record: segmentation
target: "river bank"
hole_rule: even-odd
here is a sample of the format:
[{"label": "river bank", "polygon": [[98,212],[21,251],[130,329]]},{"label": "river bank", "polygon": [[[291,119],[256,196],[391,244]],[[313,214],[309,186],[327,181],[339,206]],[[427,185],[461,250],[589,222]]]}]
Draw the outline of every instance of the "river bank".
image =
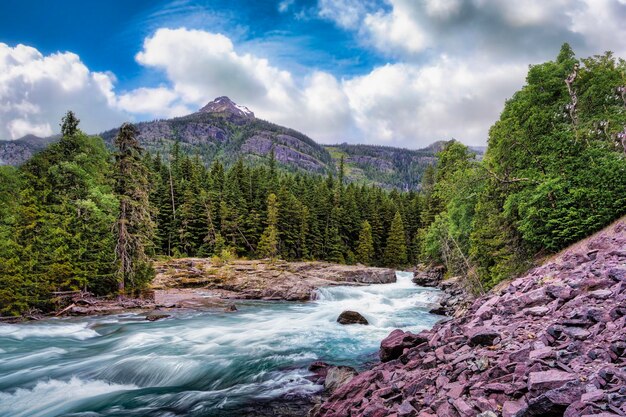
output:
[{"label": "river bank", "polygon": [[[231,310],[236,309],[236,300],[293,301],[307,301],[315,298],[316,289],[341,285],[355,286],[392,283],[396,281],[395,270],[386,268],[370,267],[362,265],[344,265],[325,262],[295,262],[260,260],[233,260],[226,263],[217,263],[205,258],[181,258],[155,261],[156,275],[149,288],[143,292],[141,298],[119,297],[98,298],[79,292],[68,296],[64,305],[51,316],[82,316],[125,313],[130,311],[146,313],[148,317],[153,318],[172,309],[190,309]],[[46,316],[31,316],[30,319],[40,319]]]},{"label": "river bank", "polygon": [[361,373],[335,392],[311,413],[316,417],[387,417],[533,417],[621,416],[626,414],[626,274],[626,221],[622,219],[606,229],[560,253],[526,274],[474,301],[467,313],[435,325],[432,329],[417,333],[395,330],[382,341],[379,355],[383,363]]}]

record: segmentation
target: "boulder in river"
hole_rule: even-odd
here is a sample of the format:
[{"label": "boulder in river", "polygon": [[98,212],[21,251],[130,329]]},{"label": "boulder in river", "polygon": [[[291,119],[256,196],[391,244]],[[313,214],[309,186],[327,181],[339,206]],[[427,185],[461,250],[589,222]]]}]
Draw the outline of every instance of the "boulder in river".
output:
[{"label": "boulder in river", "polygon": [[346,310],[339,315],[337,322],[343,325],[354,324],[358,324],[367,325],[370,323],[361,314],[355,311]]},{"label": "boulder in river", "polygon": [[230,304],[226,306],[224,310],[226,312],[234,312],[238,310],[235,304]]},{"label": "boulder in river", "polygon": [[170,317],[170,315],[157,312],[151,312],[147,314],[146,313],[145,319],[148,321],[155,321],[160,320],[165,318]]}]

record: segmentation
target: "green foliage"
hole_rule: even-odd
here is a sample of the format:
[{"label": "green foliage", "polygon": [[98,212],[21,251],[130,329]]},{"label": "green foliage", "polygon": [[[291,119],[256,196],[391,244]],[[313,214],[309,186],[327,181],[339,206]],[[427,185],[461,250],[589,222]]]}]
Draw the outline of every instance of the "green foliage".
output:
[{"label": "green foliage", "polygon": [[72,111],[68,111],[65,116],[63,116],[61,125],[61,136],[67,139],[77,134],[80,121],[75,115]]},{"label": "green foliage", "polygon": [[450,272],[466,274],[475,269],[482,286],[489,287],[528,268],[536,256],[557,251],[601,228],[626,212],[626,163],[618,135],[626,124],[626,103],[618,91],[625,83],[625,62],[615,60],[610,53],[578,61],[567,43],[555,61],[533,66],[529,70],[526,85],[507,102],[500,118],[490,130],[489,145],[482,164],[477,164],[461,144],[449,144],[441,151],[435,172],[424,177],[426,206],[422,219],[428,229],[421,239],[422,255],[427,261],[445,263]]},{"label": "green foliage", "polygon": [[366,219],[362,224],[361,230],[359,234],[359,238],[356,251],[356,260],[360,263],[367,265],[371,264],[375,256],[373,242],[372,233],[372,229],[370,224]]},{"label": "green foliage", "polygon": [[391,224],[390,232],[387,241],[384,254],[385,264],[387,265],[396,267],[406,265],[407,261],[406,242],[406,236],[404,230],[404,224],[399,210],[395,215]]},{"label": "green foliage", "polygon": [[88,290],[98,294],[106,294],[114,289],[114,244],[110,229],[117,211],[117,201],[111,190],[109,154],[100,139],[88,137],[68,121],[67,136],[38,154],[17,170],[5,168],[0,169],[0,241],[0,313],[5,314],[18,314],[32,308],[44,311],[54,307],[54,292]]},{"label": "green foliage", "polygon": [[146,253],[148,247],[152,245],[154,237],[154,228],[149,201],[149,191],[148,170],[141,158],[142,150],[137,140],[137,130],[131,123],[125,123],[120,128],[118,135],[115,140],[116,151],[115,156],[115,185],[114,190],[119,200],[119,208],[117,220],[114,227],[114,233],[116,242],[115,251],[118,267],[117,271],[118,287],[121,293],[125,292],[129,285],[131,290],[140,289],[148,283],[154,275],[150,260]]},{"label": "green foliage", "polygon": [[257,249],[258,256],[264,257],[275,258],[278,252],[278,233],[276,228],[278,221],[278,207],[276,195],[272,193],[270,193],[267,200],[267,227],[261,237]]}]

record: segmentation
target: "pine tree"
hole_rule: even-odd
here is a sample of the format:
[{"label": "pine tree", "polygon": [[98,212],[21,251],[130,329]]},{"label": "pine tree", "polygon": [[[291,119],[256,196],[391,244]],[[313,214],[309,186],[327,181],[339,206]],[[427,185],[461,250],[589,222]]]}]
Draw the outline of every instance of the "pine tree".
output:
[{"label": "pine tree", "polygon": [[371,265],[373,261],[374,257],[374,251],[372,233],[372,229],[370,224],[366,219],[362,224],[357,246],[356,259],[358,262],[367,265]]},{"label": "pine tree", "polygon": [[267,205],[267,226],[261,237],[257,249],[258,256],[264,257],[275,258],[278,252],[278,233],[277,229],[278,215],[278,207],[276,195],[272,193],[268,196]]},{"label": "pine tree", "polygon": [[71,137],[75,135],[78,131],[78,125],[80,121],[75,115],[72,111],[68,111],[65,116],[62,117],[61,129],[61,133],[62,137]]},{"label": "pine tree", "polygon": [[125,123],[121,126],[114,143],[116,147],[115,160],[115,191],[119,200],[119,213],[115,226],[116,247],[115,251],[119,265],[117,273],[120,293],[126,292],[127,283],[134,289],[140,287],[147,282],[154,274],[151,263],[146,254],[146,249],[152,242],[154,226],[151,216],[148,194],[148,187],[147,170],[141,160],[142,149],[136,139],[137,131],[133,124]]},{"label": "pine tree", "polygon": [[407,263],[406,240],[402,218],[400,212],[397,211],[393,219],[388,237],[384,255],[384,260],[386,265],[396,267],[404,265]]}]

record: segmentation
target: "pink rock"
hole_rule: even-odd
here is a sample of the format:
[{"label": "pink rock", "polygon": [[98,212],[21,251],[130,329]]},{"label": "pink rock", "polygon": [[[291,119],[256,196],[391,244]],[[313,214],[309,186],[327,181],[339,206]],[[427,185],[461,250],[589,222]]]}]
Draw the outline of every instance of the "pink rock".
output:
[{"label": "pink rock", "polygon": [[387,362],[396,359],[402,355],[405,348],[411,348],[423,343],[428,342],[428,340],[424,335],[409,333],[411,332],[405,332],[399,329],[396,329],[389,334],[381,343],[379,355],[382,362]]},{"label": "pink rock", "polygon": [[530,352],[529,357],[531,360],[548,358],[553,356],[554,354],[553,350],[549,347],[545,347],[543,348],[534,350]]},{"label": "pink rock", "polygon": [[521,399],[517,401],[508,401],[504,402],[502,409],[502,417],[517,417],[519,413],[527,408],[527,404]]},{"label": "pink rock", "polygon": [[584,403],[590,403],[602,400],[604,398],[605,394],[603,391],[599,390],[595,390],[584,394],[581,397],[581,401]]},{"label": "pink rock", "polygon": [[402,402],[402,404],[398,407],[397,412],[398,417],[399,416],[406,417],[412,417],[416,415],[417,411],[408,400],[406,400]]},{"label": "pink rock", "polygon": [[500,337],[500,333],[491,328],[484,327],[480,328],[474,329],[469,333],[469,340],[471,345],[476,345],[489,346],[493,345],[496,339]]},{"label": "pink rock", "polygon": [[528,390],[538,393],[561,387],[563,385],[570,381],[577,379],[576,375],[567,372],[555,370],[548,370],[550,371],[536,372],[530,372],[528,380]]},{"label": "pink rock", "polygon": [[475,415],[476,413],[473,408],[473,407],[469,405],[466,401],[460,398],[458,398],[453,401],[453,405],[460,415],[466,417],[471,417]]}]

